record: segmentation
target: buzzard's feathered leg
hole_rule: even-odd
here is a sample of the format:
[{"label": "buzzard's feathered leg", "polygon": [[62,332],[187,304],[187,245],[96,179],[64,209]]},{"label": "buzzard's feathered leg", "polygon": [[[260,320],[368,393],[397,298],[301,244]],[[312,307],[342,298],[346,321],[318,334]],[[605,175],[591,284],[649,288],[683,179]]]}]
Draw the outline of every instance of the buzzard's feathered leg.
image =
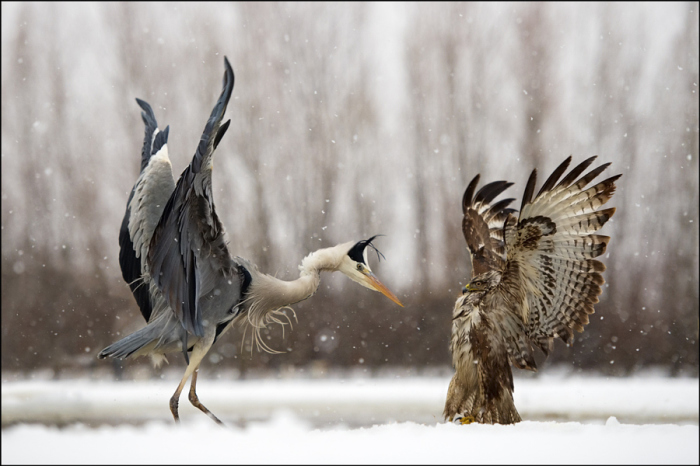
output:
[{"label": "buzzard's feathered leg", "polygon": [[[487,314],[473,307],[468,294],[456,302],[453,325],[452,354],[456,372],[450,384],[443,415],[447,420],[465,424],[473,422],[496,424],[510,424],[522,421],[513,401],[513,380],[508,349],[505,342],[512,336],[513,329],[507,328],[518,322],[503,315],[497,311]],[[529,347],[523,347],[522,360],[522,367],[534,369],[534,362]]]}]

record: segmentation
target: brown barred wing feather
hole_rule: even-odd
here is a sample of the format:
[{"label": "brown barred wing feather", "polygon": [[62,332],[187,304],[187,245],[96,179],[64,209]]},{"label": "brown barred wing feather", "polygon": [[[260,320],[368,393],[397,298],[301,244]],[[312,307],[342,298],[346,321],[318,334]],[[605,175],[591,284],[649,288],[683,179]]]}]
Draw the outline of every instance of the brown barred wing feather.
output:
[{"label": "brown barred wing feather", "polygon": [[604,254],[610,237],[595,234],[615,212],[614,208],[599,210],[615,193],[615,181],[622,175],[616,175],[586,189],[587,185],[610,164],[605,164],[576,179],[596,158],[589,158],[573,169],[557,184],[571,161],[570,156],[550,176],[534,199],[532,197],[537,177],[534,171],[527,185],[523,204],[518,220],[506,222],[505,229],[506,263],[500,292],[518,297],[513,309],[522,319],[530,339],[547,353],[551,350],[553,338],[558,337],[568,344],[573,341],[573,330],[582,331],[594,311],[593,307],[602,291],[604,265],[594,258]]},{"label": "brown barred wing feather", "polygon": [[505,199],[492,204],[495,198],[514,183],[503,181],[497,181],[484,186],[473,196],[480,177],[480,175],[476,175],[465,191],[462,204],[463,212],[462,230],[469,250],[471,254],[472,270],[472,277],[491,270],[503,270],[506,254],[503,233],[504,220],[516,210],[507,207],[515,199]]}]

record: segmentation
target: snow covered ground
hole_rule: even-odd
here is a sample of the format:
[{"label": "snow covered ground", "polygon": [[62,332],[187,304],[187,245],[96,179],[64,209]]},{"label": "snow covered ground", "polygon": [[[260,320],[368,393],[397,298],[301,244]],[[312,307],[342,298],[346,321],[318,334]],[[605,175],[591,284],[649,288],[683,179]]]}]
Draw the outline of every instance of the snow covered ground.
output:
[{"label": "snow covered ground", "polygon": [[199,379],[198,388],[199,399],[228,425],[222,429],[188,403],[185,392],[180,404],[181,426],[174,425],[167,404],[177,384],[176,380],[108,382],[84,380],[2,382],[2,463],[473,463],[477,462],[564,463],[699,463],[698,400],[698,379],[675,379],[656,377],[613,378],[544,376],[516,380],[515,402],[525,422],[512,426],[469,425],[461,426],[444,423],[441,415],[449,379],[445,377],[302,379],[271,379],[230,381]]}]

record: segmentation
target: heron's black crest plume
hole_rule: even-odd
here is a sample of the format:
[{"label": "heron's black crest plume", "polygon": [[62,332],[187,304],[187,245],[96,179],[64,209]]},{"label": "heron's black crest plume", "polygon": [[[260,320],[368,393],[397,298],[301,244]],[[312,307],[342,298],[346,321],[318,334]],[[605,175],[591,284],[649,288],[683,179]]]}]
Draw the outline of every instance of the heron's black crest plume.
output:
[{"label": "heron's black crest plume", "polygon": [[366,240],[362,240],[358,242],[353,246],[348,253],[348,255],[352,260],[365,264],[363,254],[366,247],[369,246],[374,249],[377,254],[379,262],[383,258],[385,259],[384,255],[380,252],[372,242],[376,237],[385,235],[376,235]]}]

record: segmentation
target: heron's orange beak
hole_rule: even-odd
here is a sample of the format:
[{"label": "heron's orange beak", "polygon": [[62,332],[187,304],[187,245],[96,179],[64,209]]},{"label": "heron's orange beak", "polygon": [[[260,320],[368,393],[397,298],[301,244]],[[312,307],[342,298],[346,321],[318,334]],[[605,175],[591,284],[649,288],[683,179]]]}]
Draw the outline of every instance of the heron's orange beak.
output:
[{"label": "heron's orange beak", "polygon": [[369,272],[365,274],[371,287],[377,291],[381,292],[383,294],[394,302],[402,307],[404,307],[397,297],[380,282],[373,273]]}]

